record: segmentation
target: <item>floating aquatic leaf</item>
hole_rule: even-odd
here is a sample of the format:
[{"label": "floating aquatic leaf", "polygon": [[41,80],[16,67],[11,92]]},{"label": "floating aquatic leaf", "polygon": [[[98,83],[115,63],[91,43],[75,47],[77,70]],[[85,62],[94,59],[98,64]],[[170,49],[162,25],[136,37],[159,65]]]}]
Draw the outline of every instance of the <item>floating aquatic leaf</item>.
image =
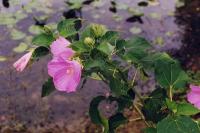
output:
[{"label": "floating aquatic leaf", "polygon": [[184,0],[176,0],[176,7],[179,8],[185,6],[185,4]]},{"label": "floating aquatic leaf", "polygon": [[28,15],[23,12],[22,10],[19,10],[14,13],[14,17],[15,17],[17,21],[19,21],[27,17]]},{"label": "floating aquatic leaf", "polygon": [[13,15],[10,13],[6,13],[2,12],[1,14],[0,12],[0,25],[14,25],[18,22],[17,21],[14,17],[13,19]]},{"label": "floating aquatic leaf", "polygon": [[41,27],[36,25],[31,25],[28,30],[30,33],[35,34],[39,34],[43,32],[41,31],[43,31]]},{"label": "floating aquatic leaf", "polygon": [[155,44],[162,45],[164,44],[164,39],[160,36],[158,37],[156,37],[156,39],[154,41]]},{"label": "floating aquatic leaf", "polygon": [[47,23],[49,24],[45,25],[45,27],[46,25],[49,29],[54,30],[57,28],[57,24],[55,23]]},{"label": "floating aquatic leaf", "polygon": [[137,27],[132,27],[129,31],[133,34],[140,34],[142,32],[141,28]]},{"label": "floating aquatic leaf", "polygon": [[148,0],[148,4],[151,6],[158,6],[160,4],[158,0]]},{"label": "floating aquatic leaf", "polygon": [[174,35],[174,32],[171,32],[169,31],[164,34],[169,37],[170,37]]},{"label": "floating aquatic leaf", "polygon": [[115,14],[114,13],[113,18],[114,20],[118,22],[123,20],[123,17],[119,15]]},{"label": "floating aquatic leaf", "polygon": [[143,16],[144,14],[141,10],[134,8],[130,8],[130,7],[127,9],[129,13],[133,14],[135,16]]},{"label": "floating aquatic leaf", "polygon": [[153,12],[154,13],[150,13],[149,15],[151,18],[160,20],[161,18],[161,14]]},{"label": "floating aquatic leaf", "polygon": [[0,62],[3,62],[7,60],[8,59],[4,56],[0,56]]},{"label": "floating aquatic leaf", "polygon": [[18,47],[13,48],[13,51],[17,53],[21,53],[27,50],[28,46],[28,45],[23,42],[21,43],[17,46]]},{"label": "floating aquatic leaf", "polygon": [[17,30],[18,29],[13,29],[11,32],[11,38],[14,40],[18,40],[22,39],[27,35],[21,31]]}]

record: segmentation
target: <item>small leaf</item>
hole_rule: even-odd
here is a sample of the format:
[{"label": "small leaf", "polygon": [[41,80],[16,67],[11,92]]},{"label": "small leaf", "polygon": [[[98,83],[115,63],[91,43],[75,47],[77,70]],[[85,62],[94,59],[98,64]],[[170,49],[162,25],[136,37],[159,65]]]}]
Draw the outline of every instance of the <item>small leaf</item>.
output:
[{"label": "small leaf", "polygon": [[54,81],[50,78],[51,79],[47,79],[49,80],[45,82],[42,87],[42,92],[41,97],[45,97],[51,94],[55,89],[53,82]]},{"label": "small leaf", "polygon": [[41,46],[39,47],[37,47],[34,51],[32,55],[32,58],[35,60],[39,60],[40,57],[41,59],[41,57],[46,55],[49,54],[49,49],[45,47]]},{"label": "small leaf", "polygon": [[177,114],[180,115],[185,115],[190,116],[191,115],[195,115],[199,113],[200,113],[200,110],[195,107],[191,104],[187,103],[179,103],[177,109]]},{"label": "small leaf", "polygon": [[52,34],[47,34],[43,33],[41,34],[40,34],[34,37],[32,41],[33,44],[38,46],[42,46],[49,47],[50,45],[54,40],[54,38]]},{"label": "small leaf", "polygon": [[110,43],[106,42],[104,43],[102,43],[96,48],[105,54],[109,56],[111,56],[112,52],[113,54],[114,46],[113,47]]}]

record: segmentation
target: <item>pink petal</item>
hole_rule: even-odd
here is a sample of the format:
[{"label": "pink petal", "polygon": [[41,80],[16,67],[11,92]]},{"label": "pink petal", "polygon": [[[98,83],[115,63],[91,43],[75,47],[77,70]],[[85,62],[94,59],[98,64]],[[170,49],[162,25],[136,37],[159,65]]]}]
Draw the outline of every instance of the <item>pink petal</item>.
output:
[{"label": "pink petal", "polygon": [[200,109],[200,102],[197,103],[193,105],[195,106],[195,107],[199,109]]},{"label": "pink petal", "polygon": [[190,89],[194,92],[199,92],[200,94],[200,86],[190,85]]},{"label": "pink petal", "polygon": [[199,102],[200,104],[200,93],[197,93],[191,92],[187,94],[187,99],[190,103],[194,104]]},{"label": "pink petal", "polygon": [[[67,93],[76,91],[76,89],[80,81],[81,77],[81,66],[78,62],[74,61],[65,61],[67,62],[66,66],[68,67],[66,68],[60,69],[60,70],[56,72],[53,78],[54,84],[57,90],[58,89],[60,91],[66,91]],[[69,69],[69,74],[68,72]]]},{"label": "pink petal", "polygon": [[59,60],[56,58],[54,59],[48,63],[47,68],[48,66],[48,73],[52,78],[55,74],[56,73],[60,70],[67,67],[66,64],[66,62]]},{"label": "pink petal", "polygon": [[55,56],[57,56],[61,53],[65,51],[66,51],[67,48],[70,44],[70,42],[64,38],[63,37],[59,37],[56,41],[54,41],[50,47],[51,49],[52,54]]},{"label": "pink petal", "polygon": [[13,64],[13,66],[17,71],[22,72],[24,70],[28,63],[31,58],[33,51],[31,51],[29,52],[24,55]]}]

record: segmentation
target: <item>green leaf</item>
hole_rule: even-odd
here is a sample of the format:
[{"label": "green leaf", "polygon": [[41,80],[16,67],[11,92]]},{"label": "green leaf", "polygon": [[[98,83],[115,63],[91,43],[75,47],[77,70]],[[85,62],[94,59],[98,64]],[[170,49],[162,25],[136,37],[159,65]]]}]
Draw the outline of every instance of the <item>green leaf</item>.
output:
[{"label": "green leaf", "polygon": [[147,51],[148,53],[148,51],[151,47],[151,45],[143,38],[139,37],[135,37],[135,38],[130,39],[132,40],[127,41],[126,45],[125,43],[126,53],[124,55],[124,59],[133,61],[134,62],[138,63],[139,61],[140,60],[148,55]]},{"label": "green leaf", "polygon": [[165,105],[165,99],[167,98],[167,94],[165,90],[161,88],[157,88],[157,89],[153,91],[149,97],[150,98],[148,98],[144,101],[144,105],[142,109],[142,111],[144,115],[146,120],[152,121],[156,123],[161,120],[167,116],[167,113],[162,110],[162,109]]},{"label": "green leaf", "polygon": [[115,31],[108,31],[102,36],[101,41],[104,42],[108,42],[112,45],[114,45],[119,36],[119,33]]},{"label": "green leaf", "polygon": [[110,117],[109,122],[109,128],[110,132],[108,133],[114,133],[114,130],[122,124],[126,123],[127,121],[127,117],[126,119],[122,113],[118,113],[116,114],[115,115]]},{"label": "green leaf", "polygon": [[86,60],[88,61],[84,62],[84,67],[87,71],[88,70],[95,68],[100,68],[104,67],[104,61],[102,60],[94,60],[90,59],[92,60]]},{"label": "green leaf", "polygon": [[192,104],[188,103],[179,103],[177,107],[177,114],[180,115],[185,115],[190,116],[191,115],[195,115],[199,113],[200,113],[200,110],[193,106]]},{"label": "green leaf", "polygon": [[114,93],[116,96],[127,95],[128,87],[123,83],[121,83],[123,82],[115,78],[113,78],[111,79],[110,77],[110,81],[109,86],[113,94]]},{"label": "green leaf", "polygon": [[171,101],[168,99],[166,99],[166,103],[169,110],[170,109],[172,112],[177,113],[177,106],[178,106],[176,102],[175,101]]},{"label": "green leaf", "polygon": [[102,43],[96,48],[105,54],[109,56],[111,56],[111,54],[112,54],[115,47],[110,44],[111,43],[105,42],[103,43]]},{"label": "green leaf", "polygon": [[37,47],[34,51],[32,55],[33,60],[39,60],[39,58],[40,58],[48,54],[49,54],[49,49],[45,47],[41,46],[39,47]]},{"label": "green leaf", "polygon": [[169,116],[171,117],[168,117],[164,119],[160,122],[157,125],[157,133],[199,133],[200,131],[200,130],[197,123],[195,122],[190,118],[185,116],[181,116],[173,117]]},{"label": "green leaf", "polygon": [[57,29],[59,32],[61,36],[68,37],[76,34],[77,32],[77,31],[75,27],[75,22],[78,20],[74,19],[65,19],[67,20],[63,20],[58,23]]},{"label": "green leaf", "polygon": [[47,34],[43,33],[41,34],[40,34],[34,37],[32,41],[32,44],[39,46],[42,46],[49,47],[50,45],[54,40],[54,38],[52,34]]},{"label": "green leaf", "polygon": [[47,79],[49,80],[45,82],[42,87],[42,92],[41,97],[45,97],[51,94],[55,89],[53,82],[54,81],[50,78],[51,79]]},{"label": "green leaf", "polygon": [[104,126],[104,133],[108,133],[109,129],[109,124],[107,119],[101,115],[101,114],[98,109],[98,107],[100,103],[101,102],[107,98],[103,96],[98,96],[96,97],[91,101],[89,110],[89,114],[91,119],[93,123]]},{"label": "green leaf", "polygon": [[85,45],[83,41],[75,41],[77,42],[73,42],[70,46],[72,49],[79,53],[87,52],[91,49],[90,48],[86,43]]},{"label": "green leaf", "polygon": [[156,128],[150,127],[146,128],[143,130],[143,133],[157,133],[157,132]]},{"label": "green leaf", "polygon": [[188,80],[189,79],[187,75],[181,68],[178,62],[169,58],[163,58],[158,60],[157,59],[155,66],[155,75],[156,79],[161,86],[167,89],[171,88],[174,89],[180,89],[184,87]]},{"label": "green leaf", "polygon": [[87,37],[89,37],[94,39],[95,38],[94,35],[92,31],[92,29],[91,25],[87,26],[80,34],[80,40],[85,41],[83,40]]}]

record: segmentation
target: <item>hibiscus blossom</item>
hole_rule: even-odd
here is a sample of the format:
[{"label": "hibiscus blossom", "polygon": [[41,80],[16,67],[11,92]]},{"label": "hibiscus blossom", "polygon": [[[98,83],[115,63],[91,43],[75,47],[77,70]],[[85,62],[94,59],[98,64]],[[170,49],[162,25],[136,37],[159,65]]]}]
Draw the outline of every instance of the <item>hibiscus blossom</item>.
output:
[{"label": "hibiscus blossom", "polygon": [[58,60],[54,59],[48,63],[48,73],[52,78],[53,76],[53,81],[56,89],[60,91],[64,91],[70,93],[68,92],[72,92],[76,91],[76,89],[80,81],[81,77],[81,65],[76,61],[64,60],[61,58]]},{"label": "hibiscus blossom", "polygon": [[24,55],[13,64],[13,66],[17,71],[22,72],[24,70],[28,63],[31,58],[33,51],[31,51],[29,52]]},{"label": "hibiscus blossom", "polygon": [[56,89],[60,91],[64,91],[67,92],[67,93],[76,91],[76,89],[80,81],[81,77],[81,68],[82,70],[80,63],[74,60],[71,60],[71,58],[74,54],[74,51],[70,48],[67,47],[70,45],[70,42],[65,39],[66,38],[60,37],[55,41],[54,41],[50,47],[53,55],[53,59],[48,63],[48,73],[53,79],[54,84]]},{"label": "hibiscus blossom", "polygon": [[71,43],[69,41],[62,37],[58,37],[60,38],[56,39],[56,41],[54,41],[50,47],[51,51],[51,54],[52,52],[54,58],[58,57],[58,56],[63,58],[66,59],[70,58],[74,55],[74,51],[70,48],[67,47],[70,46]]},{"label": "hibiscus blossom", "polygon": [[200,109],[200,86],[190,85],[190,87],[191,91],[187,94],[187,99],[190,103],[195,104],[193,105],[199,109]]}]

